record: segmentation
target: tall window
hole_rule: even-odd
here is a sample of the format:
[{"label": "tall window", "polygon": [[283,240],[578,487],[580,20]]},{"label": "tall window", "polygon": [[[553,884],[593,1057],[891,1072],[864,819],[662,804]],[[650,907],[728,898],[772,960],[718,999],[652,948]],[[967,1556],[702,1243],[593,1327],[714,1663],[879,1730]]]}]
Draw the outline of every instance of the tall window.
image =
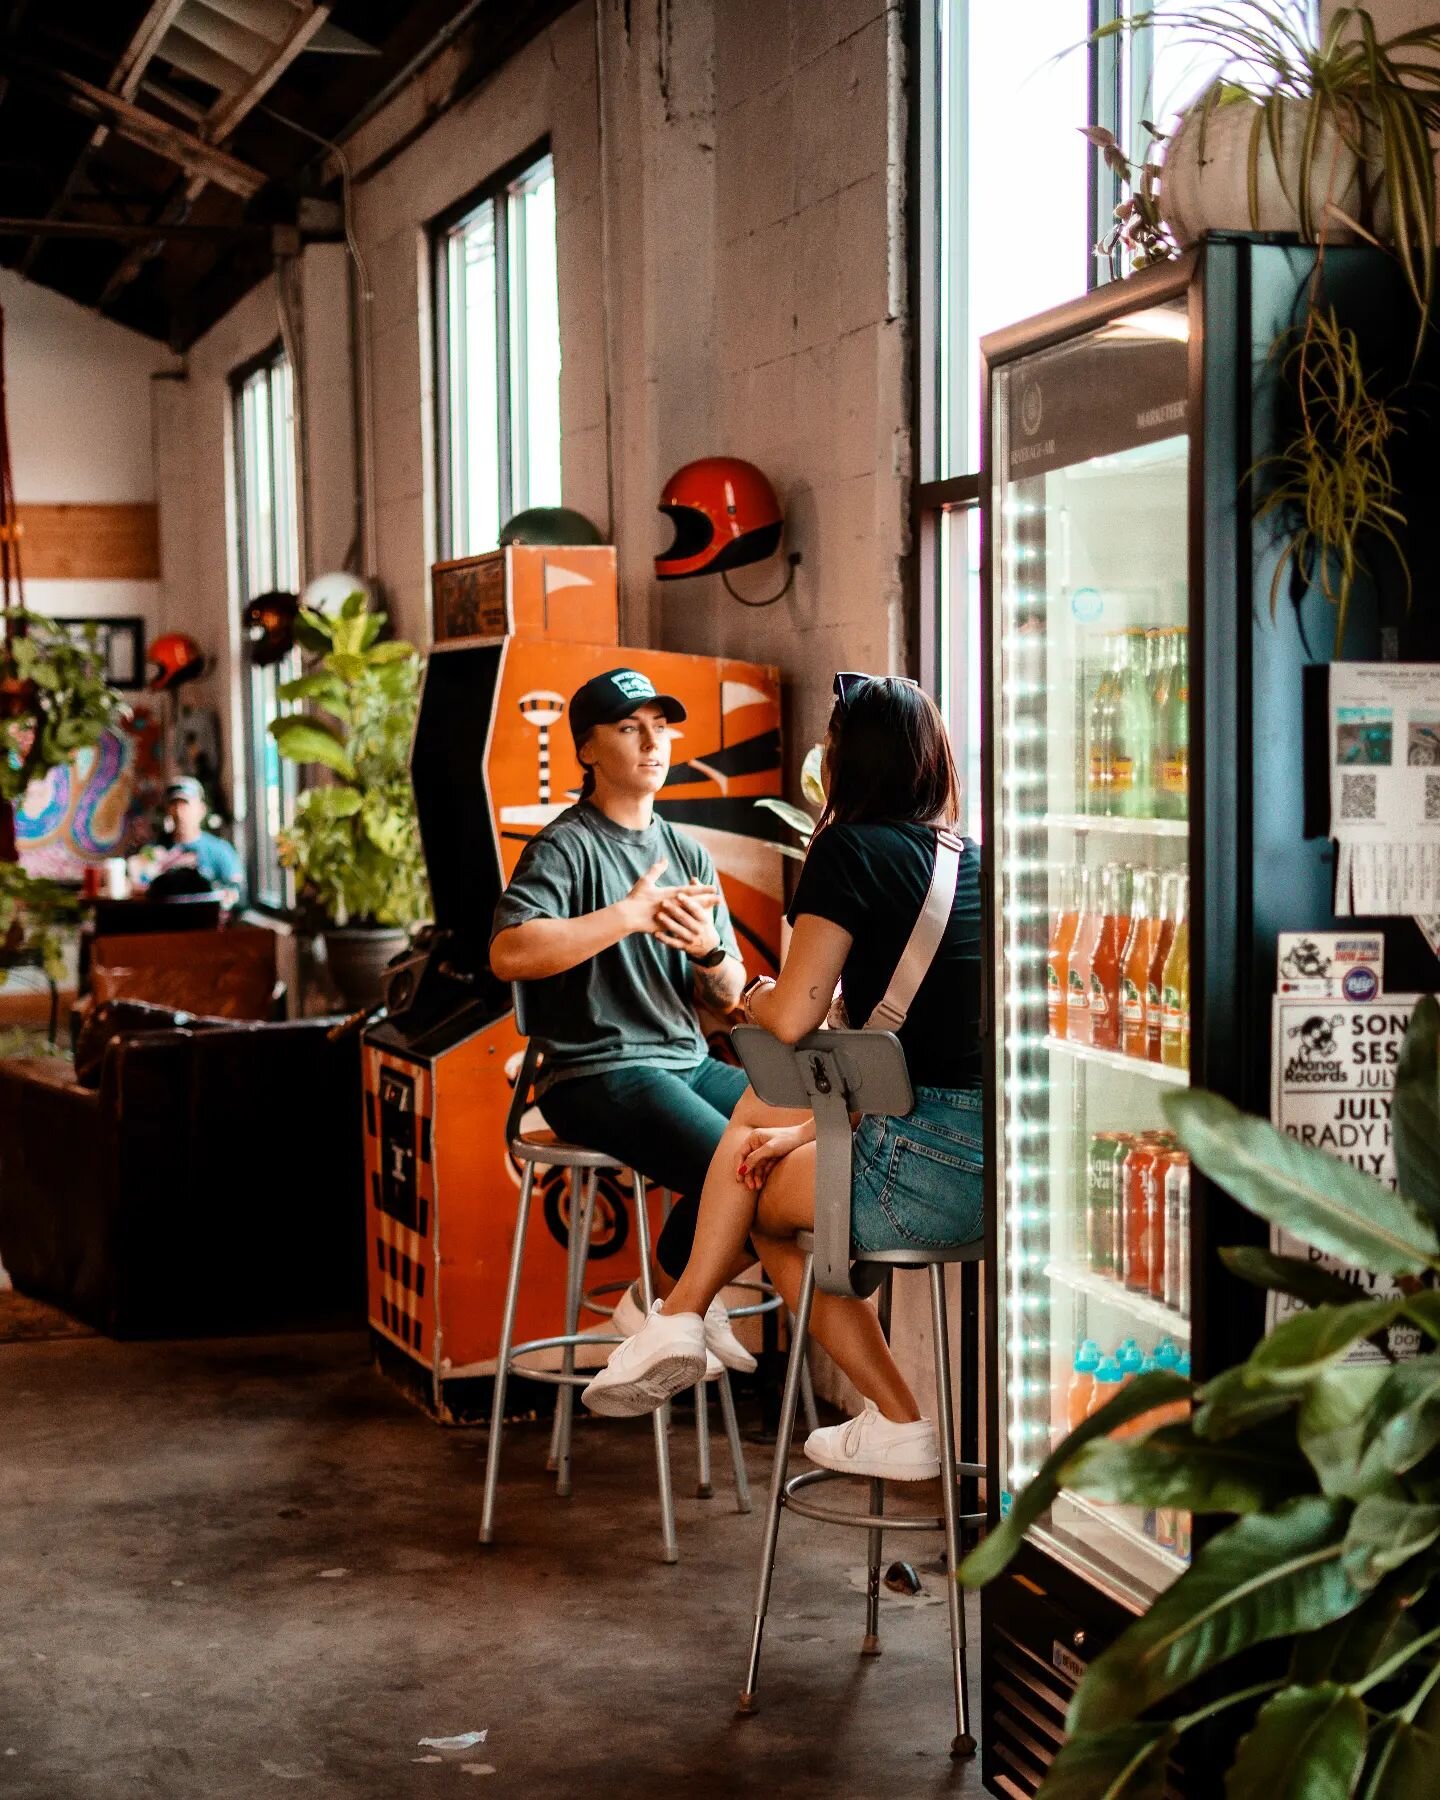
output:
[{"label": "tall window", "polygon": [[920,0],[914,64],[918,73],[916,417],[919,480],[914,491],[920,583],[921,676],[946,713],[965,781],[967,830],[981,831],[979,574],[981,551],[978,506],[981,451],[980,338],[1085,291],[1111,274],[1093,252],[1120,194],[1080,131],[1087,124],[1104,125],[1137,157],[1147,146],[1141,119],[1164,126],[1216,71],[1217,60],[1171,24],[1086,47],[1087,33],[1108,20],[1149,10],[1153,0],[1025,0],[1021,30],[1016,9],[987,0]]},{"label": "tall window", "polygon": [[560,359],[553,162],[548,152],[501,173],[434,225],[440,554],[451,558],[494,548],[503,521],[526,506],[559,504],[561,496],[559,381]]},{"label": "tall window", "polygon": [[[293,381],[289,363],[278,348],[233,375],[239,574],[243,602],[273,590],[297,591],[299,580],[299,546],[294,459]],[[292,819],[298,786],[296,766],[280,759],[267,725],[282,709],[277,688],[298,673],[298,655],[293,652],[282,662],[261,668],[247,661],[244,691],[246,772],[249,797],[246,846],[251,896],[256,903],[284,909],[293,903],[293,879],[278,863],[277,834]]]}]

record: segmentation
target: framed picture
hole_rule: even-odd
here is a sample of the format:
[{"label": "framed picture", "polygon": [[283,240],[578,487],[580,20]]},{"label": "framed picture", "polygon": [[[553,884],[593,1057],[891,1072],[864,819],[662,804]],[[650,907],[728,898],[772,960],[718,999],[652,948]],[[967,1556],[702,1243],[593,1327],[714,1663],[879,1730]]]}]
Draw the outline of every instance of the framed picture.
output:
[{"label": "framed picture", "polygon": [[145,652],[145,622],[142,616],[89,616],[56,621],[68,627],[74,627],[73,636],[83,642],[87,628],[93,627],[105,662],[106,678],[111,686],[124,692],[144,689],[146,677]]}]

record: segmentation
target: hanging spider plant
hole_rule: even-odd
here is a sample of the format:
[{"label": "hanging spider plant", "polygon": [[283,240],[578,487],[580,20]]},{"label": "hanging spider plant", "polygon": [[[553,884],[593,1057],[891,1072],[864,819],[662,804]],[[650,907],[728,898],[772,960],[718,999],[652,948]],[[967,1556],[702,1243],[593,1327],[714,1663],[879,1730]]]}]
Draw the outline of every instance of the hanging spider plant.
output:
[{"label": "hanging spider plant", "polygon": [[[1440,127],[1440,59],[1440,27],[1439,21],[1382,39],[1368,7],[1338,6],[1318,42],[1313,40],[1306,0],[1217,0],[1212,4],[1163,5],[1100,25],[1091,40],[1164,26],[1168,41],[1221,56],[1220,70],[1187,110],[1187,118],[1199,118],[1201,159],[1207,134],[1223,108],[1251,105],[1246,175],[1251,227],[1260,229],[1262,150],[1267,149],[1303,238],[1315,242],[1336,225],[1395,253],[1417,305],[1422,336],[1434,295],[1436,248],[1436,186],[1430,133]],[[1337,197],[1336,162],[1342,148],[1358,172],[1355,209],[1342,208]],[[1296,118],[1301,123],[1298,149],[1292,138]],[[1161,170],[1161,211],[1166,205]]]},{"label": "hanging spider plant", "polygon": [[1286,538],[1269,587],[1272,617],[1288,573],[1317,588],[1337,609],[1334,656],[1341,656],[1351,594],[1358,576],[1369,569],[1364,552],[1388,546],[1402,575],[1407,609],[1411,600],[1412,576],[1397,532],[1405,527],[1387,445],[1402,427],[1399,408],[1371,392],[1354,331],[1341,326],[1332,307],[1312,304],[1304,325],[1288,344],[1279,339],[1283,371],[1292,384],[1299,412],[1296,428],[1282,449],[1260,460],[1250,473],[1259,477],[1264,493],[1255,515],[1257,522],[1275,518]]}]

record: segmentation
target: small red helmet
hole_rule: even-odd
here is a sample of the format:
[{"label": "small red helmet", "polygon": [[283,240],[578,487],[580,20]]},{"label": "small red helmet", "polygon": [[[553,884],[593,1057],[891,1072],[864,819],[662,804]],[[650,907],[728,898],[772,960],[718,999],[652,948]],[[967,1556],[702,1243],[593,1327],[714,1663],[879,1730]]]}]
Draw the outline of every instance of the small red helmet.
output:
[{"label": "small red helmet", "polygon": [[244,608],[242,619],[251,661],[259,667],[280,663],[293,649],[299,602],[295,594],[285,591],[271,591],[255,597]]},{"label": "small red helmet", "polygon": [[167,633],[154,640],[150,646],[148,656],[150,678],[147,684],[151,691],[165,691],[177,688],[201,675],[204,668],[204,656],[195,640],[182,633]]},{"label": "small red helmet", "polygon": [[774,490],[764,473],[748,461],[729,457],[707,457],[682,466],[665,485],[658,508],[675,522],[675,537],[668,549],[654,559],[657,578],[669,579],[720,572],[765,559],[778,549],[784,518]]}]

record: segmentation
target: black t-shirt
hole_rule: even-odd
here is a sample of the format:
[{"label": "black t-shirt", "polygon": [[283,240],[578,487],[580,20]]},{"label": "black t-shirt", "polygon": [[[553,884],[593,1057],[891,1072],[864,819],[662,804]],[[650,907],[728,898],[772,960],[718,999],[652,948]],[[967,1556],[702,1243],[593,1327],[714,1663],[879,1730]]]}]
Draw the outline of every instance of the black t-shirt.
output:
[{"label": "black t-shirt", "polygon": [[[805,862],[789,913],[790,923],[806,912],[829,920],[850,933],[853,943],[842,970],[841,987],[851,1026],[861,1028],[886,990],[922,908],[933,875],[936,838],[933,830],[920,825],[869,822],[861,824],[831,824],[815,837]],[[979,1022],[981,936],[980,857],[977,844],[965,839],[950,919],[940,946],[898,1033],[915,1087],[978,1088],[982,1082]]]}]

